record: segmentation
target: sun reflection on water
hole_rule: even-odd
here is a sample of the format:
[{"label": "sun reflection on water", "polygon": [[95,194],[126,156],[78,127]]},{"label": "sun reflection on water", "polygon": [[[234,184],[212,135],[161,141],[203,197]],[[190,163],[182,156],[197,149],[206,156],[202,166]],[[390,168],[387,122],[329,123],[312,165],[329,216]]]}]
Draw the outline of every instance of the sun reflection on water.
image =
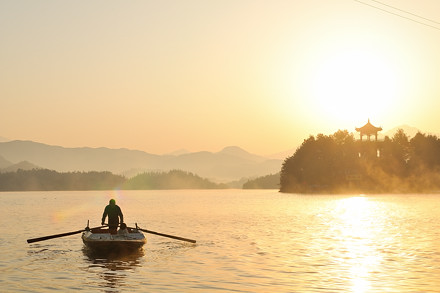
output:
[{"label": "sun reflection on water", "polygon": [[342,253],[342,265],[346,266],[348,275],[351,285],[351,292],[358,293],[368,292],[371,288],[371,280],[373,271],[377,271],[381,261],[381,257],[375,248],[375,243],[380,240],[379,231],[375,224],[374,220],[377,207],[374,202],[363,196],[357,196],[343,199],[338,202],[334,215],[338,218],[339,224],[336,229],[339,229],[340,237],[339,245]]}]

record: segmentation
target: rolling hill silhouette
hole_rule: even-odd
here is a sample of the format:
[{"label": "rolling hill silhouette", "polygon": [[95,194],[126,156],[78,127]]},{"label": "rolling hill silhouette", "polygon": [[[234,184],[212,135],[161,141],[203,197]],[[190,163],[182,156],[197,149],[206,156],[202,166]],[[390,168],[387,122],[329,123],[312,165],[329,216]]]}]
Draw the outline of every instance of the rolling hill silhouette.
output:
[{"label": "rolling hill silhouette", "polygon": [[282,163],[281,159],[271,159],[252,154],[236,146],[225,148],[218,152],[210,152],[204,151],[200,152],[186,153],[179,155],[157,155],[137,150],[83,147],[79,148],[68,148],[29,141],[14,140],[16,141],[0,142],[0,155],[4,158],[0,162],[4,168],[8,167],[7,162],[14,164],[25,161],[40,167],[60,172],[81,171],[109,171],[116,174],[122,174],[129,177],[145,171],[166,171],[176,169],[187,171],[217,182],[225,182],[242,178],[254,177],[279,172]]}]

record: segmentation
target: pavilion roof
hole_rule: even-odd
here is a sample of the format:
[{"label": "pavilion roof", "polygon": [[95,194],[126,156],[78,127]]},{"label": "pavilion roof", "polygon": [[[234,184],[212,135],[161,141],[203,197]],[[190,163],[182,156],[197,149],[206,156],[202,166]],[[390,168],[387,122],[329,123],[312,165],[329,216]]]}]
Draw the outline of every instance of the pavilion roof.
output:
[{"label": "pavilion roof", "polygon": [[368,122],[363,126],[359,128],[355,128],[356,130],[357,131],[366,134],[373,134],[377,132],[382,130],[382,128],[380,127],[376,127],[370,123],[370,121],[368,118]]}]

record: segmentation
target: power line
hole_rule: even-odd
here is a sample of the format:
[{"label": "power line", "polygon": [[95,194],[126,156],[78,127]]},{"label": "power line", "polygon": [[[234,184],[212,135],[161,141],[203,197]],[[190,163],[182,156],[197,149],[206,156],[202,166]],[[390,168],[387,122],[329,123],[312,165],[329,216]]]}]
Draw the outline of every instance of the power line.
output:
[{"label": "power line", "polygon": [[410,12],[393,6],[381,2],[376,0],[370,0],[372,1],[380,4],[394,9],[417,17],[428,21],[431,22],[438,24],[440,24],[440,22],[435,21],[421,16]]},{"label": "power line", "polygon": [[[382,8],[371,4],[369,4],[359,0],[352,0],[362,4],[363,4],[390,14],[409,20],[414,22],[420,24],[439,30],[440,30],[440,27],[423,22],[397,13]],[[374,0],[370,0],[372,1],[380,4],[387,7],[415,16],[421,19],[429,21],[438,24],[440,24],[440,22],[434,21],[412,13],[384,3]]]}]

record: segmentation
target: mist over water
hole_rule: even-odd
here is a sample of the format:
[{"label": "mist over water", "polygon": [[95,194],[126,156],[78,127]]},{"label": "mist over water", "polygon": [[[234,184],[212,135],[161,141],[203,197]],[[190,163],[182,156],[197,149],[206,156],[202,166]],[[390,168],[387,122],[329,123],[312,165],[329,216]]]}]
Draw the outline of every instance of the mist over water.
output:
[{"label": "mist over water", "polygon": [[[440,196],[436,195],[312,195],[283,194],[273,190],[175,190],[171,191],[67,192],[28,192],[0,193],[2,204],[0,236],[0,286],[2,292],[49,292],[53,291],[118,292],[310,292],[440,292]],[[148,241],[143,250],[129,255],[104,256],[90,253],[82,244],[80,234],[29,244],[25,239],[83,229],[89,219],[92,226],[99,226],[101,214],[111,194],[124,211],[124,218],[130,226],[136,223],[142,228],[198,240],[195,245],[154,235],[147,234]]]}]

